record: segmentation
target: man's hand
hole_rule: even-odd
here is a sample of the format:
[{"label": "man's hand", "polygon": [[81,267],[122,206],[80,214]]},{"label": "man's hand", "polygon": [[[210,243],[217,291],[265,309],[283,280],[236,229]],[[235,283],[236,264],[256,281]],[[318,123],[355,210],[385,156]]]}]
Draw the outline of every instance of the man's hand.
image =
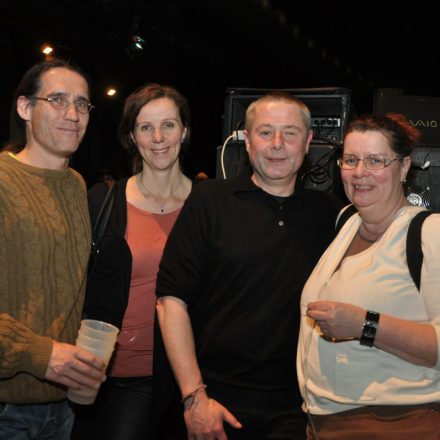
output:
[{"label": "man's hand", "polygon": [[53,341],[53,347],[45,377],[48,380],[59,383],[74,389],[79,389],[83,387],[98,388],[105,379],[105,370],[106,366],[104,362],[92,354],[78,347],[69,344]]},{"label": "man's hand", "polygon": [[238,429],[242,427],[241,423],[226,408],[216,401],[208,397],[205,392],[198,393],[192,406],[184,412],[184,416],[188,432],[188,440],[228,440],[224,431],[223,424],[224,421],[228,423],[233,427]]}]

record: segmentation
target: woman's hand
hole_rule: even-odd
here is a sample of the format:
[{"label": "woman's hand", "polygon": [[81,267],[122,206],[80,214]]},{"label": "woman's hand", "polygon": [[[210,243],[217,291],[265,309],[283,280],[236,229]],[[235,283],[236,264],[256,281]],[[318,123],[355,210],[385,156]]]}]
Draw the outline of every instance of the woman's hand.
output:
[{"label": "woman's hand", "polygon": [[343,339],[359,339],[361,335],[364,320],[366,314],[366,310],[360,307],[350,304],[330,301],[309,302],[307,310],[307,316],[314,320],[321,330],[324,336],[328,338]]},{"label": "woman's hand", "polygon": [[[374,342],[375,347],[388,352],[414,364],[432,368],[436,365],[438,348],[436,334],[433,325],[401,319],[381,313],[380,319]],[[309,302],[306,314],[319,326],[325,338],[333,339],[359,339],[361,335],[363,324],[366,314],[366,309],[350,304],[330,301]]]}]

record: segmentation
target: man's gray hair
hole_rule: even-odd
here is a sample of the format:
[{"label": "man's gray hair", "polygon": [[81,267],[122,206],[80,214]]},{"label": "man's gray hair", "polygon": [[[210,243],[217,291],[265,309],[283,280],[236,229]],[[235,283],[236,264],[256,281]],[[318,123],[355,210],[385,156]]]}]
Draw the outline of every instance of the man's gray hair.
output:
[{"label": "man's gray hair", "polygon": [[260,103],[265,102],[284,102],[296,104],[299,107],[307,132],[311,129],[311,114],[309,109],[305,103],[298,98],[288,92],[279,90],[271,92],[262,96],[250,104],[246,111],[246,117],[245,126],[246,130],[250,130],[254,120],[256,108]]}]

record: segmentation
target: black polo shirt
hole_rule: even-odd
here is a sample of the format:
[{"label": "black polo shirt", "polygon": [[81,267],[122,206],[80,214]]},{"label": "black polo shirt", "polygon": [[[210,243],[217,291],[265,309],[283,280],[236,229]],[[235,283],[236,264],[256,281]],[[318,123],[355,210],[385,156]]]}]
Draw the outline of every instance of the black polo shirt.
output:
[{"label": "black polo shirt", "polygon": [[296,369],[296,350],[300,319],[299,304],[302,289],[315,264],[334,236],[335,221],[340,205],[326,193],[296,188],[295,193],[281,201],[265,192],[253,184],[248,174],[228,180],[210,180],[199,183],[187,200],[169,237],[160,266],[157,282],[157,296],[176,296],[187,303],[194,333],[198,361],[205,382],[254,390],[279,390],[297,388]]}]

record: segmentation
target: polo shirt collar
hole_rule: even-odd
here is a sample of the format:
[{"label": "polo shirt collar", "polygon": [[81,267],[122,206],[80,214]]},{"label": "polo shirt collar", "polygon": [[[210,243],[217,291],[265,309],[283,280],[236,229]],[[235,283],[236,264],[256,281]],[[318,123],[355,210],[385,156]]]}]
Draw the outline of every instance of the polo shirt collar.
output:
[{"label": "polo shirt collar", "polygon": [[[246,170],[236,177],[231,180],[230,184],[234,193],[247,192],[257,192],[267,194],[266,192],[256,185],[255,185],[251,179],[252,174],[252,170],[248,171]],[[295,198],[304,194],[304,187],[300,179],[298,177],[295,184],[295,189],[293,194],[288,197]]]}]

